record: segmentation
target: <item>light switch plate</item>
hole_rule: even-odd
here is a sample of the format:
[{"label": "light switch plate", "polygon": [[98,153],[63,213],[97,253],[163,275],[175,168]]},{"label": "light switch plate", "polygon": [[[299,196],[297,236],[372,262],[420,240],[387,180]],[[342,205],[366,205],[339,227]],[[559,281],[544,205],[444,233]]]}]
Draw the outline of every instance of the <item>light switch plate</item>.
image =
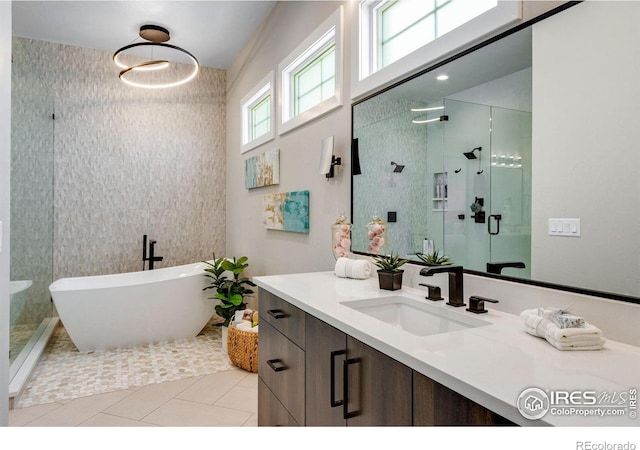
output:
[{"label": "light switch plate", "polygon": [[549,218],[548,221],[548,234],[551,236],[576,237],[580,237],[581,235],[580,219],[572,218]]}]

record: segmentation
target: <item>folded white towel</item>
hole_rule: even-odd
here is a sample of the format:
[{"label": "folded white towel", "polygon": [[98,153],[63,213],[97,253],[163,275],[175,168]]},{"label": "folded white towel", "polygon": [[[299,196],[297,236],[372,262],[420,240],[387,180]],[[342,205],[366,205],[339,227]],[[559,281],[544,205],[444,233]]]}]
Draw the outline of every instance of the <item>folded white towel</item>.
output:
[{"label": "folded white towel", "polygon": [[525,331],[529,334],[546,339],[552,345],[560,350],[600,350],[606,341],[602,335],[602,331],[596,327],[584,321],[582,328],[560,328],[555,323],[548,319],[549,315],[542,308],[523,311],[520,315],[523,320]]},{"label": "folded white towel", "polygon": [[563,343],[556,341],[552,339],[546,339],[549,343],[559,350],[568,351],[566,350],[573,351],[598,350],[602,349],[606,340],[602,338],[598,338],[592,342],[570,343]]},{"label": "folded white towel", "polygon": [[337,276],[342,278],[365,279],[369,278],[371,271],[370,263],[366,260],[359,260],[342,257],[337,259],[334,271]]},{"label": "folded white towel", "polygon": [[554,324],[547,327],[547,337],[550,337],[560,342],[565,342],[576,341],[594,338],[602,338],[602,331],[596,327],[585,321],[583,328],[567,328],[563,329],[558,327]]}]

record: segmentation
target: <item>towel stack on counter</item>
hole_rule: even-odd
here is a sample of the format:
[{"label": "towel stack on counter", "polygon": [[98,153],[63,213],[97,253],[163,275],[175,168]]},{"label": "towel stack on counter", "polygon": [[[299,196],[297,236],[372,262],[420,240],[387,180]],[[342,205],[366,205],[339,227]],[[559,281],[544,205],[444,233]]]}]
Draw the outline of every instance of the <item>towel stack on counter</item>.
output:
[{"label": "towel stack on counter", "polygon": [[546,339],[551,345],[560,350],[598,350],[602,348],[605,342],[601,330],[585,321],[582,317],[576,316],[563,311],[557,308],[537,308],[523,311],[520,315],[523,320],[526,332],[532,335]]},{"label": "towel stack on counter", "polygon": [[345,257],[341,257],[337,259],[334,271],[337,276],[342,278],[363,279],[369,278],[371,271],[371,264],[366,260],[362,260],[350,259]]},{"label": "towel stack on counter", "polygon": [[258,333],[258,312],[250,309],[244,309],[246,310],[235,311],[234,318],[231,324],[237,328],[241,330],[254,332]]}]

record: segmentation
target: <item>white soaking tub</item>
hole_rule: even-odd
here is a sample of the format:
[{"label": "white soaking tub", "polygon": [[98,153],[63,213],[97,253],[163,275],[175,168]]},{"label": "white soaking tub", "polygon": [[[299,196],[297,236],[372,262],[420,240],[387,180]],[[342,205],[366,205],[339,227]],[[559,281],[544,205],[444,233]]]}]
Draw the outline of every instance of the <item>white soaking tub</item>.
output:
[{"label": "white soaking tub", "polygon": [[213,296],[210,290],[203,291],[210,281],[205,275],[203,262],[146,271],[119,274],[58,279],[48,287],[62,322],[71,339],[80,352],[84,352],[192,337],[196,336],[205,326],[214,312],[218,300],[208,299]]}]

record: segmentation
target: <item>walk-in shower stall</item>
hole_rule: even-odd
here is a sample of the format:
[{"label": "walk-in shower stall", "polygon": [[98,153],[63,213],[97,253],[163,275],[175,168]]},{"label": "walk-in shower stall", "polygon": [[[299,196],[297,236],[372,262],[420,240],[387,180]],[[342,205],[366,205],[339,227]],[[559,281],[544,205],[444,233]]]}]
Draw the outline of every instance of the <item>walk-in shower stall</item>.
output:
[{"label": "walk-in shower stall", "polygon": [[9,395],[12,400],[20,394],[58,320],[54,315],[48,287],[53,280],[53,188],[54,166],[54,107],[53,94],[28,56],[19,40],[14,39],[12,53],[13,57],[12,70],[11,178],[10,185],[11,194],[10,291],[10,379]]}]

